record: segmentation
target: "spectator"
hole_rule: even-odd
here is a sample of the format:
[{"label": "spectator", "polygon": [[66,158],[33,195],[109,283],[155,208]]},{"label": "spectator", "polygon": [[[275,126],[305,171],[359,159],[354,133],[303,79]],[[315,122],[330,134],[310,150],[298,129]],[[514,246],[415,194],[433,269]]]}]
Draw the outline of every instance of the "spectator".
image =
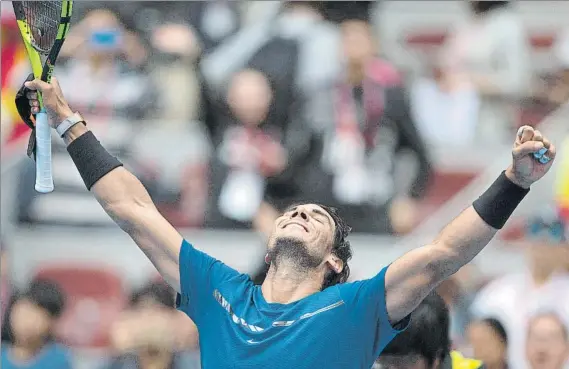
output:
[{"label": "spectator", "polygon": [[151,32],[151,44],[154,50],[150,63],[150,75],[153,80],[153,84],[158,88],[157,97],[159,101],[156,110],[151,116],[161,120],[160,124],[186,124],[198,120],[200,103],[200,88],[196,68],[197,59],[200,51],[199,40],[190,27],[182,23],[168,23],[157,25]]},{"label": "spectator", "polygon": [[569,275],[566,268],[569,263],[569,247],[563,222],[557,217],[555,211],[542,213],[530,219],[527,225],[526,233],[529,261],[528,271],[504,276],[495,280],[479,292],[471,307],[472,314],[477,318],[495,317],[503,323],[509,336],[508,362],[513,368],[526,369],[527,365],[523,355],[528,323],[528,317],[536,311],[546,308],[559,310],[559,314],[564,320],[569,322]]},{"label": "spectator", "polygon": [[568,329],[560,317],[553,313],[542,313],[536,315],[529,320],[526,347],[526,354],[530,369],[562,369],[567,367],[565,365],[569,364],[569,336]]},{"label": "spectator", "polygon": [[398,335],[394,340],[389,343],[376,362],[374,368],[389,369],[437,369],[464,368],[479,369],[482,365],[481,361],[466,359],[456,351],[451,351],[451,344],[449,336],[449,330],[450,316],[444,300],[434,292],[425,298],[411,315],[410,323],[406,330]]},{"label": "spectator", "polygon": [[515,109],[520,99],[528,94],[531,75],[531,68],[529,61],[530,50],[521,20],[513,9],[511,1],[469,1],[473,17],[465,23],[460,25],[449,40],[441,57],[442,61],[438,85],[429,80],[420,80],[415,87],[413,102],[417,105],[415,113],[423,129],[430,133],[429,137],[434,138],[436,143],[462,145],[472,143],[476,137],[481,137],[490,142],[504,143],[510,136],[516,122],[511,118],[516,116]]},{"label": "spectator", "polygon": [[230,83],[227,100],[231,116],[220,121],[213,137],[215,150],[211,165],[212,199],[209,215],[208,225],[216,227],[250,227],[253,222],[265,224],[258,217],[268,216],[277,210],[269,210],[275,206],[271,194],[277,192],[276,196],[284,197],[273,188],[277,186],[294,192],[294,176],[288,172],[297,169],[296,163],[301,163],[310,136],[301,123],[283,111],[279,114],[272,113],[277,105],[280,96],[267,76],[258,70],[249,69],[237,73]]},{"label": "spectator", "polygon": [[[241,29],[236,35],[228,39],[212,53],[204,58],[200,64],[200,68],[209,89],[216,91],[221,90],[235,73],[245,67],[258,51],[273,40],[282,38],[298,42],[299,46],[297,57],[292,59],[298,62],[298,72],[294,79],[303,96],[307,99],[316,98],[315,93],[331,86],[340,70],[340,66],[338,57],[340,48],[340,36],[336,26],[324,20],[322,2],[316,1],[285,1],[282,5],[280,10],[276,16],[269,16]],[[287,62],[281,61],[278,65],[287,69]],[[310,104],[312,108],[318,109]]]},{"label": "spectator", "polygon": [[468,340],[473,352],[473,356],[482,361],[485,369],[508,369],[507,358],[507,352],[508,338],[504,327],[497,319],[489,318],[481,320],[475,321],[470,324],[467,331]]},{"label": "spectator", "polygon": [[[198,358],[195,352],[182,352],[189,349],[187,337],[182,337],[181,333],[187,333],[186,328],[190,322],[187,318],[182,322],[174,308],[174,293],[164,282],[155,282],[144,287],[132,295],[130,308],[111,330],[111,339],[113,347],[117,355],[108,365],[107,369],[182,369],[199,368]],[[192,349],[197,348],[197,331],[191,323],[194,340]]]},{"label": "spectator", "polygon": [[9,307],[5,321],[3,325],[1,365],[2,369],[63,369],[72,368],[71,355],[68,349],[55,343],[53,334],[54,330],[54,325],[64,308],[64,296],[58,286],[52,282],[41,280],[37,280],[32,282],[27,292],[14,297]]},{"label": "spectator", "polygon": [[[148,79],[140,70],[147,59],[147,51],[136,34],[125,29],[115,14],[107,9],[96,9],[89,12],[79,23],[74,25],[62,48],[62,56],[71,59],[59,69],[57,75],[62,88],[71,91],[69,103],[77,110],[81,111],[87,119],[90,114],[94,114],[99,118],[109,118],[126,116],[130,119],[142,119],[152,107],[153,96],[149,95],[153,92]],[[81,85],[77,84],[78,79],[85,82]],[[89,85],[88,89],[84,88],[85,84]]]},{"label": "spectator", "polygon": [[343,212],[356,232],[407,233],[416,223],[417,201],[425,191],[430,174],[430,162],[424,143],[411,117],[406,93],[400,73],[389,63],[377,57],[370,26],[366,20],[355,19],[342,22],[342,28],[345,68],[336,86],[326,95],[332,116],[323,113],[323,120],[328,122],[324,134],[324,147],[322,161],[323,173],[315,172],[309,180],[314,191],[321,191],[322,202],[331,202]]}]

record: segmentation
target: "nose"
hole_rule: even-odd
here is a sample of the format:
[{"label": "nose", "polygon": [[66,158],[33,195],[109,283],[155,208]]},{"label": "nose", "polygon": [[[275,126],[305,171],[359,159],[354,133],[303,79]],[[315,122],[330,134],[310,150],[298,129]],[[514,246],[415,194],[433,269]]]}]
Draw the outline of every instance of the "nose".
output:
[{"label": "nose", "polygon": [[297,209],[296,212],[295,210],[291,216],[291,218],[295,218],[300,217],[304,220],[307,220],[308,218],[306,211],[303,209]]}]

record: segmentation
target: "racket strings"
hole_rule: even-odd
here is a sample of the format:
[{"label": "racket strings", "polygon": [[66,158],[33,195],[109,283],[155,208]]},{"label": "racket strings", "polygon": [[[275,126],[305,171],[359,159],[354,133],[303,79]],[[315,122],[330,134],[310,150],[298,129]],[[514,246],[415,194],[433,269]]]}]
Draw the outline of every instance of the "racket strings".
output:
[{"label": "racket strings", "polygon": [[48,54],[57,37],[58,30],[62,9],[62,2],[58,1],[23,1],[22,4],[27,23],[30,27],[32,46],[41,53]]}]

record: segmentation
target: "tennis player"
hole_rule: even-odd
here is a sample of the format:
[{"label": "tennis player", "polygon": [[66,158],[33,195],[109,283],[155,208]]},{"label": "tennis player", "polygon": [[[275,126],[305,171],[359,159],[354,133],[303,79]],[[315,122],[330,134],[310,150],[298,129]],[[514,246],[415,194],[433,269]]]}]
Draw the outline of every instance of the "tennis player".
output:
[{"label": "tennis player", "polygon": [[[178,305],[196,324],[199,330],[202,364],[204,368],[370,368],[383,349],[408,323],[410,314],[436,286],[474,258],[503,226],[530,189],[530,185],[545,175],[554,161],[555,148],[539,131],[527,126],[519,130],[512,149],[513,162],[475,202],[445,227],[432,243],[413,250],[382,269],[371,279],[348,283],[351,249],[347,237],[350,229],[332,208],[315,204],[294,205],[276,220],[268,245],[266,261],[271,266],[262,286],[255,286],[247,275],[242,274],[200,251],[182,237],[158,212],[141,182],[104,149],[80,116],[70,109],[55,78],[48,84],[37,80],[25,82],[31,113],[38,112],[37,90],[42,92],[51,125],[65,141],[69,153],[86,185],[109,215],[135,242],[148,257],[167,281],[178,291]],[[483,141],[479,149],[485,150]]]}]

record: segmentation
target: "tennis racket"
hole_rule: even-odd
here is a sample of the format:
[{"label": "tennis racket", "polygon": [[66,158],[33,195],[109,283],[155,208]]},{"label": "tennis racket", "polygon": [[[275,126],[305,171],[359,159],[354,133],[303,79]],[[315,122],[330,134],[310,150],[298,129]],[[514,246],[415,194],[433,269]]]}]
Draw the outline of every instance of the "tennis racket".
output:
[{"label": "tennis racket", "polygon": [[[34,76],[48,83],[50,83],[55,63],[66,35],[69,29],[72,10],[72,1],[12,1],[17,21],[28,55]],[[38,96],[40,111],[35,117],[36,161],[36,172],[35,191],[42,193],[48,193],[53,191],[54,187],[52,173],[51,146],[51,130],[41,96],[38,91]]]}]

